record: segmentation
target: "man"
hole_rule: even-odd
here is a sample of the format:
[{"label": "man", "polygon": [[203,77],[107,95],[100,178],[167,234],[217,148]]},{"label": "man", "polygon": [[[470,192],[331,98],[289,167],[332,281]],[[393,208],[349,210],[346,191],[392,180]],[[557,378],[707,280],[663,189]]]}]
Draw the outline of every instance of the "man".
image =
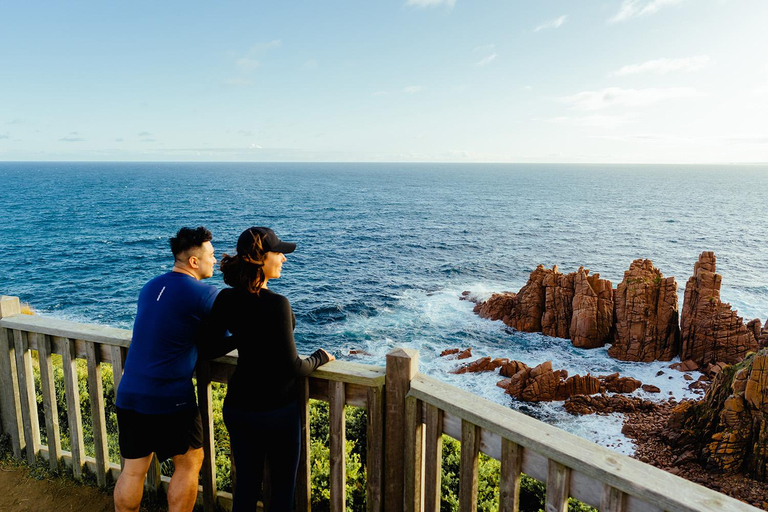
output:
[{"label": "man", "polygon": [[115,486],[114,499],[117,512],[138,512],[142,498],[144,481],[154,452],[160,461],[172,458],[175,470],[168,488],[168,506],[170,512],[188,512],[193,509],[198,490],[198,476],[203,460],[202,439],[202,424],[191,379],[198,355],[197,342],[198,329],[211,308],[218,292],[216,288],[200,281],[212,276],[216,261],[209,231],[203,227],[193,229],[184,227],[169,241],[175,259],[172,271],[151,280],[140,291],[132,340],[116,399],[120,449],[125,460],[123,470]]}]

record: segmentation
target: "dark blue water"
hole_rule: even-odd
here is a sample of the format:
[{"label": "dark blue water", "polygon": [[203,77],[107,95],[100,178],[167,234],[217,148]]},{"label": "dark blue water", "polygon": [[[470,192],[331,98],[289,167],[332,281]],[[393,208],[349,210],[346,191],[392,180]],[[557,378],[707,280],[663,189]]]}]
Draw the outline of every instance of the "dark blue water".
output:
[{"label": "dark blue water", "polygon": [[[0,163],[0,294],[19,296],[42,314],[81,321],[131,328],[138,291],[146,280],[172,268],[168,239],[181,226],[205,225],[212,230],[217,255],[233,250],[238,233],[252,225],[272,226],[281,238],[298,243],[272,289],[289,297],[297,317],[296,341],[304,353],[322,345],[343,358],[353,348],[371,353],[357,359],[380,365],[386,352],[396,345],[420,349],[423,369],[441,377],[454,363],[435,358],[442,348],[472,346],[475,354],[513,357],[534,364],[548,359],[574,373],[622,370],[651,382],[656,371],[611,360],[601,351],[578,351],[563,340],[507,332],[500,323],[480,320],[471,313],[471,304],[457,300],[463,289],[486,295],[493,291],[518,290],[539,262],[569,272],[583,265],[618,284],[633,258],[651,258],[666,276],[676,276],[681,292],[700,251],[715,250],[723,280],[723,295],[745,318],[768,317],[768,260],[765,249],[768,231],[768,166],[687,166],[420,164]],[[508,399],[487,386],[493,377],[444,377],[500,402]],[[682,395],[674,383],[662,383],[677,396]],[[210,281],[223,287],[219,273]]]}]

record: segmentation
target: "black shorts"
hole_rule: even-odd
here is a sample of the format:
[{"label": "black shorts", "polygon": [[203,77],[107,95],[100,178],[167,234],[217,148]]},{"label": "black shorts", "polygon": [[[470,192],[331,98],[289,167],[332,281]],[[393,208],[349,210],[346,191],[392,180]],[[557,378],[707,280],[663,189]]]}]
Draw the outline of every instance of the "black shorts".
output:
[{"label": "black shorts", "polygon": [[173,456],[186,453],[190,448],[194,449],[201,448],[203,444],[202,423],[199,411],[196,407],[178,412],[166,414],[144,414],[131,410],[117,408],[120,453],[125,459],[136,459],[145,457],[154,452],[160,462]]}]

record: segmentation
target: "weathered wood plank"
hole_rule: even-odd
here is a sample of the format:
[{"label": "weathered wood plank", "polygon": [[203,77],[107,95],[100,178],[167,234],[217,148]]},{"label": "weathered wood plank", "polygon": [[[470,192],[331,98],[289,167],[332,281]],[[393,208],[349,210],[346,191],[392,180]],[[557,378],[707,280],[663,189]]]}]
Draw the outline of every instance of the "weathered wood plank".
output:
[{"label": "weathered wood plank", "polygon": [[368,387],[376,387],[384,385],[385,375],[385,368],[350,362],[334,360],[321,366],[311,374],[312,377],[332,381],[342,382],[348,384],[357,384]]},{"label": "weathered wood plank", "polygon": [[625,512],[626,504],[626,494],[617,489],[614,488],[607,484],[605,484],[603,488],[603,495],[600,508],[600,512]]},{"label": "weathered wood plank", "polygon": [[424,460],[423,455],[424,444],[423,425],[420,419],[420,402],[412,397],[407,397],[406,402],[405,441],[404,464],[405,488],[404,511],[409,512],[417,512],[423,509],[423,495],[424,477],[423,464]]},{"label": "weathered wood plank", "polygon": [[101,487],[106,487],[109,458],[104,402],[104,398],[100,352],[96,343],[88,342],[86,346],[86,356],[88,372],[88,386],[93,426],[95,459],[97,467],[96,476],[97,484]]},{"label": "weathered wood plank", "polygon": [[443,415],[441,411],[432,405],[427,404],[426,409],[425,452],[424,489],[424,510],[440,510],[441,496],[442,456]]},{"label": "weathered wood plank", "polygon": [[479,427],[463,419],[462,424],[461,446],[460,477],[459,512],[476,512],[477,508],[478,478],[479,449],[481,432]]},{"label": "weathered wood plank", "polygon": [[201,415],[203,431],[203,445],[204,459],[201,478],[203,489],[203,495],[204,511],[213,512],[215,506],[217,489],[216,484],[216,472],[215,449],[212,398],[212,387],[210,377],[210,369],[208,361],[199,361],[196,369],[198,402]]},{"label": "weathered wood plank", "polygon": [[116,398],[124,367],[125,355],[126,348],[119,346],[109,346],[110,354],[111,356],[110,361],[112,365],[115,398]]},{"label": "weathered wood plank", "polygon": [[385,455],[385,476],[384,480],[385,490],[384,506],[386,511],[390,512],[402,511],[404,504],[404,479],[402,474],[405,438],[405,398],[409,391],[411,380],[417,375],[419,355],[416,350],[397,348],[387,354],[386,379],[386,392]]},{"label": "weathered wood plank", "polygon": [[81,411],[80,406],[80,398],[74,340],[66,338],[54,338],[54,342],[60,342],[63,349],[62,354],[62,362],[64,373],[64,381],[68,415],[69,430],[70,434],[73,475],[75,479],[81,479],[85,458]]},{"label": "weathered wood plank", "polygon": [[35,464],[37,454],[40,448],[40,434],[37,405],[35,392],[31,351],[28,348],[28,333],[17,330],[13,330],[16,364],[18,376],[20,400],[26,445],[26,457],[31,466]]},{"label": "weathered wood plank", "polygon": [[128,330],[90,324],[79,323],[36,315],[16,315],[0,319],[0,326],[24,331],[35,332],[52,336],[76,339],[107,345],[129,346],[132,332]]},{"label": "weathered wood plank", "polygon": [[[465,419],[524,447],[524,473],[531,475],[526,466],[530,453],[536,453],[619,489],[631,497],[636,496],[660,509],[693,512],[748,511],[753,508],[744,503],[598,445],[473,394],[424,375],[420,375],[411,382],[410,394],[419,399],[434,405],[452,415]],[[600,503],[601,496],[595,496],[596,503]]]},{"label": "weathered wood plank", "polygon": [[523,459],[523,449],[520,445],[503,438],[502,443],[501,468],[499,498],[499,508],[500,512],[518,512],[519,508],[520,491],[520,487]]},{"label": "weathered wood plank", "polygon": [[301,450],[297,475],[296,491],[295,495],[296,507],[297,512],[309,512],[311,508],[311,467],[309,458],[310,448],[309,411],[309,385],[308,378],[304,377],[299,382],[299,400],[298,398],[301,425],[300,438]]},{"label": "weathered wood plank", "polygon": [[26,446],[24,437],[21,401],[17,377],[15,350],[12,331],[0,327],[0,397],[2,401],[0,411],[2,415],[3,431],[10,434],[14,458],[21,459],[22,451]]},{"label": "weathered wood plank", "polygon": [[384,390],[381,386],[367,388],[367,455],[366,459],[367,465],[367,471],[366,508],[367,512],[380,512],[383,508],[383,474],[384,454],[383,450],[384,444]]},{"label": "weathered wood plank", "polygon": [[156,494],[162,487],[161,469],[160,462],[155,454],[153,454],[145,481],[145,489],[151,494]]},{"label": "weathered wood plank", "polygon": [[570,468],[550,459],[548,478],[546,484],[546,493],[545,508],[547,512],[567,512],[568,508],[568,494],[570,483]]},{"label": "weathered wood plank", "polygon": [[345,400],[344,382],[329,381],[329,393],[330,463],[330,499],[332,512],[344,512],[346,504],[345,439],[345,414],[344,410]]},{"label": "weathered wood plank", "polygon": [[49,467],[56,472],[61,454],[61,442],[58,413],[55,388],[54,373],[51,352],[51,341],[50,336],[36,334],[37,340],[42,393],[47,436],[47,441],[49,457]]}]

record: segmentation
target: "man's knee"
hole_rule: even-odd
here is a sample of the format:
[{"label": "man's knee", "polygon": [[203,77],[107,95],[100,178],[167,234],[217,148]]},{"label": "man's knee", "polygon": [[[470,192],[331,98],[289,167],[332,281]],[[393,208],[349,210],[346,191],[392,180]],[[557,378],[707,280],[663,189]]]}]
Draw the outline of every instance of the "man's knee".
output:
[{"label": "man's knee", "polygon": [[174,456],[172,459],[176,470],[199,472],[204,459],[204,453],[202,448],[190,448],[186,453]]}]

